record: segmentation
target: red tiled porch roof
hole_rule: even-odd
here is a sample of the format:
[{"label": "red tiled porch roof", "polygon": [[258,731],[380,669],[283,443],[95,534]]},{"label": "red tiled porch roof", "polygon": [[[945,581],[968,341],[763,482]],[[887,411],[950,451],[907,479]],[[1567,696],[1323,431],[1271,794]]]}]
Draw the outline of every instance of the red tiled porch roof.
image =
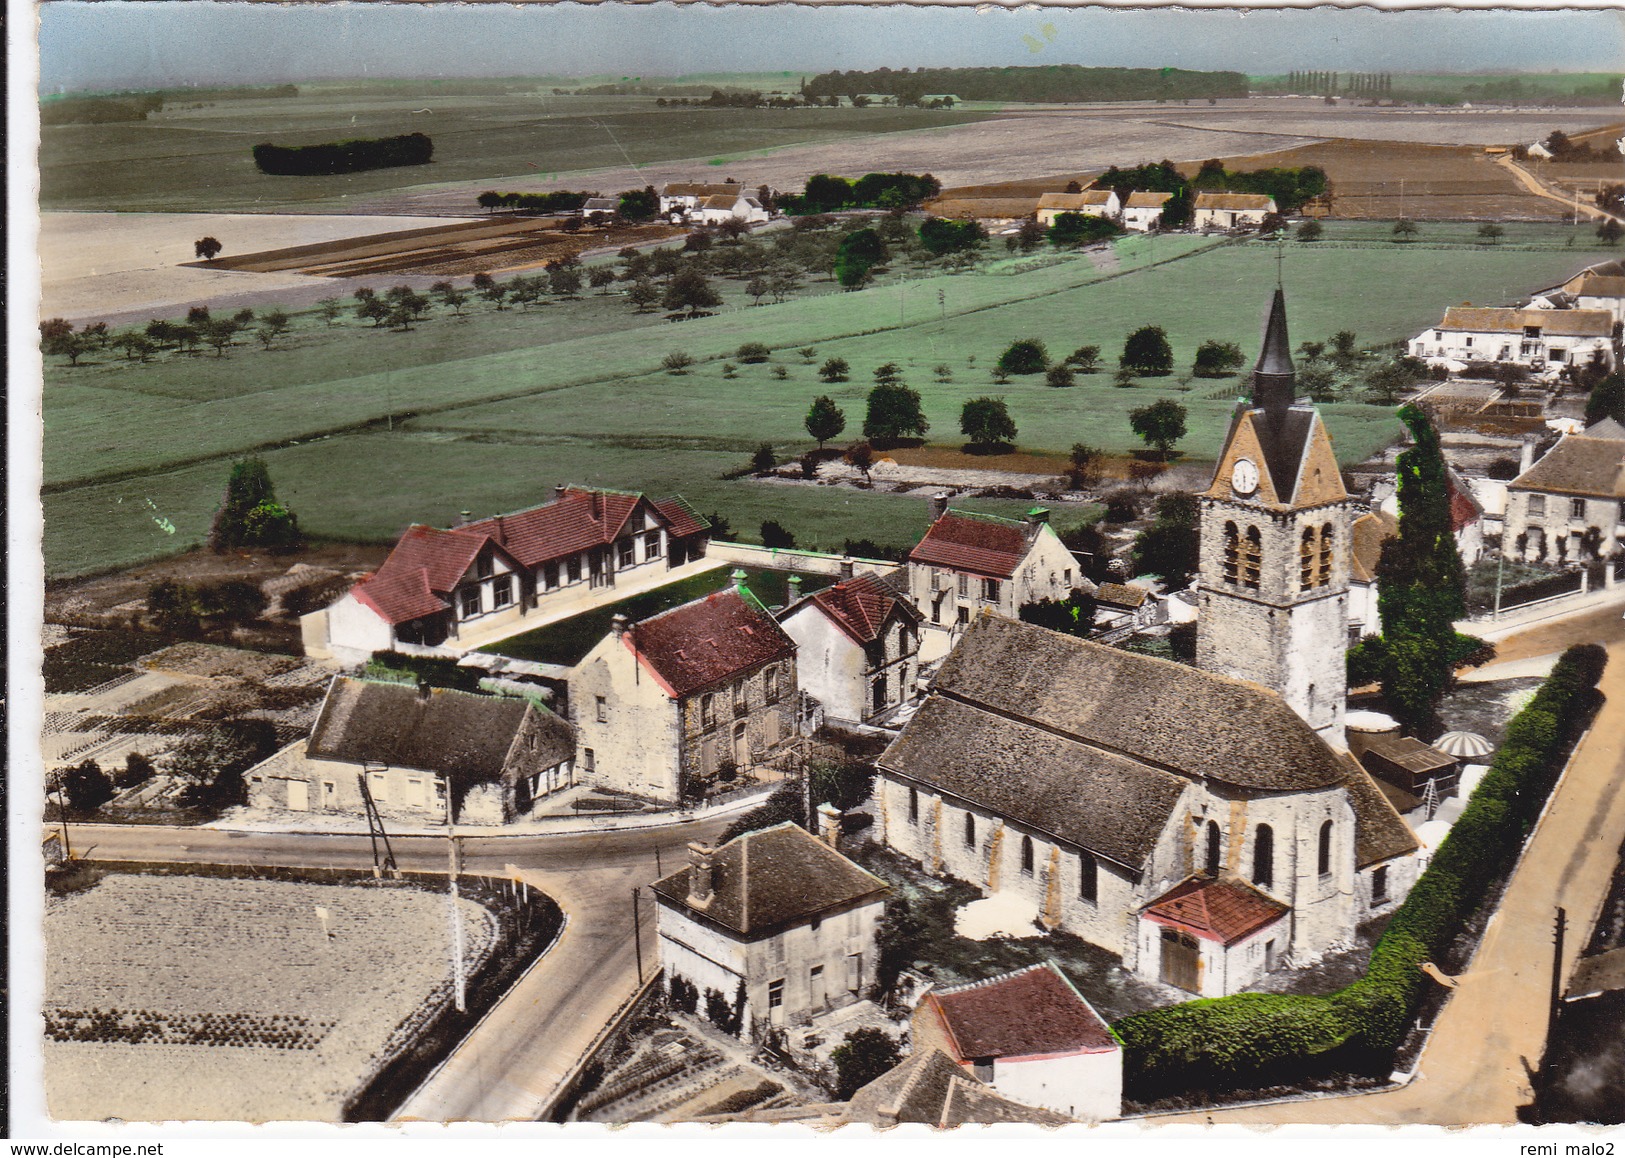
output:
[{"label": "red tiled porch roof", "polygon": [[1289,911],[1286,906],[1268,897],[1244,882],[1227,878],[1216,879],[1191,878],[1154,901],[1145,909],[1143,915],[1154,922],[1179,928],[1201,938],[1231,945],[1279,919]]}]

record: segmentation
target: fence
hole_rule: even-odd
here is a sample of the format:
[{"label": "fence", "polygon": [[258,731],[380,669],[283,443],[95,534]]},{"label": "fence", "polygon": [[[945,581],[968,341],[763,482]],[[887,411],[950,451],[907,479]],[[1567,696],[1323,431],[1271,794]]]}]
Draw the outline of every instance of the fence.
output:
[{"label": "fence", "polygon": [[1546,576],[1502,589],[1500,596],[1499,605],[1501,611],[1520,606],[1581,591],[1585,585],[1585,574],[1579,570]]}]

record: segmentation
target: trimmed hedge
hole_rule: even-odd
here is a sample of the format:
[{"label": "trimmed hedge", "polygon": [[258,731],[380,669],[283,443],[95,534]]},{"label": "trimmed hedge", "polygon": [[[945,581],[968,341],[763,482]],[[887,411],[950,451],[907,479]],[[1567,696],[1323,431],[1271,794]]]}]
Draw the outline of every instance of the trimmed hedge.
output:
[{"label": "trimmed hedge", "polygon": [[433,141],[421,132],[406,135],[373,139],[357,139],[306,146],[286,147],[264,143],[253,146],[252,153],[256,165],[262,172],[272,175],[327,175],[391,167],[427,164],[432,160]]},{"label": "trimmed hedge", "polygon": [[1567,753],[1601,699],[1594,688],[1608,661],[1603,647],[1590,644],[1568,649],[1530,703],[1514,718],[1493,764],[1428,867],[1397,910],[1374,949],[1365,975],[1334,995],[1310,996],[1249,993],[1191,1002],[1129,1016],[1113,1026],[1125,1044],[1125,1094],[1145,1101],[1183,1091],[1268,1087],[1337,1072],[1387,1073],[1429,983],[1419,967],[1425,961],[1442,959],[1474,910],[1515,860],[1565,764]]}]

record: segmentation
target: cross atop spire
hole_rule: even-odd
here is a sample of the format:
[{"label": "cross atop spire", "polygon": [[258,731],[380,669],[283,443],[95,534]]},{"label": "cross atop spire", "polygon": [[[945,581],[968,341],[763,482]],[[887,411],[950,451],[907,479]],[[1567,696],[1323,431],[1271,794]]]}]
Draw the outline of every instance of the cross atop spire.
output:
[{"label": "cross atop spire", "polygon": [[1295,389],[1295,368],[1291,358],[1284,302],[1284,290],[1278,286],[1275,291],[1265,332],[1261,354],[1253,372],[1253,405],[1271,411],[1284,410],[1293,404]]}]

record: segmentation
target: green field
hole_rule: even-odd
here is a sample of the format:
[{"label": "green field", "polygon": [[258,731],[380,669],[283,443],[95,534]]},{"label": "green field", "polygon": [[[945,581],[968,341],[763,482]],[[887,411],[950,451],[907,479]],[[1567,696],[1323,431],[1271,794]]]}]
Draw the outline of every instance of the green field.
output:
[{"label": "green field", "polygon": [[[987,115],[981,112],[884,108],[769,110],[685,108],[658,110],[652,97],[557,96],[537,81],[458,81],[382,81],[300,85],[298,97],[227,100],[187,109],[180,100],[146,120],[94,125],[43,125],[40,152],[40,204],[43,211],[267,212],[284,206],[306,211],[346,211],[351,200],[404,189],[511,176],[566,180],[571,171],[610,167],[628,172],[622,187],[634,187],[633,166],[700,156],[721,163],[754,150],[972,122]],[[267,176],[255,169],[249,149],[261,141],[289,145],[426,132],[436,145],[432,164],[320,177]]]},{"label": "green field", "polygon": [[[797,533],[802,546],[838,547],[848,537],[904,546],[919,535],[924,497],[722,479],[765,440],[787,458],[811,445],[800,424],[811,397],[829,391],[844,405],[855,437],[872,368],[896,360],[923,396],[935,443],[958,447],[957,412],[964,398],[992,392],[1007,397],[1025,450],[1062,451],[1081,440],[1120,453],[1138,448],[1126,411],[1168,393],[1191,410],[1185,455],[1200,461],[1216,453],[1238,382],[1156,378],[1119,390],[1105,372],[1058,391],[1031,377],[995,387],[987,370],[1010,339],[1037,335],[1057,358],[1088,342],[1112,364],[1127,332],[1149,322],[1166,327],[1181,369],[1206,338],[1234,341],[1253,356],[1276,273],[1276,246],[1185,237],[1119,241],[1113,263],[1072,254],[1059,261],[996,261],[971,274],[922,276],[843,295],[816,283],[802,299],[756,308],[728,281],[728,309],[675,326],[598,294],[525,312],[476,303],[465,320],[436,315],[405,334],[300,317],[285,349],[236,348],[224,358],[168,356],[142,367],[102,353],[71,370],[51,358],[45,392],[46,572],[71,575],[182,549],[203,538],[231,456],[259,447],[307,532],[330,537],[387,541],[411,521],[445,525],[463,508],[482,515],[530,506],[560,481],[685,494],[702,512],[720,511],[742,538],[773,517]],[[1407,338],[1456,302],[1498,303],[1557,281],[1603,254],[1561,226],[1509,226],[1502,246],[1461,245],[1430,226],[1414,245],[1376,244],[1333,225],[1325,243],[1285,245],[1283,268],[1294,342],[1352,329],[1366,346]],[[1324,408],[1342,461],[1359,461],[1400,431],[1387,410],[1351,400]],[[789,376],[780,382],[767,364],[744,366],[728,381],[720,366],[744,340],[766,341]],[[803,345],[850,361],[853,381],[830,388],[791,351]],[[681,378],[658,372],[659,359],[679,348],[701,361]],[[1056,513],[1063,528],[1091,514],[1071,506]],[[1024,503],[980,503],[984,509],[1016,514]],[[952,381],[934,382],[935,365],[950,365]]]}]

